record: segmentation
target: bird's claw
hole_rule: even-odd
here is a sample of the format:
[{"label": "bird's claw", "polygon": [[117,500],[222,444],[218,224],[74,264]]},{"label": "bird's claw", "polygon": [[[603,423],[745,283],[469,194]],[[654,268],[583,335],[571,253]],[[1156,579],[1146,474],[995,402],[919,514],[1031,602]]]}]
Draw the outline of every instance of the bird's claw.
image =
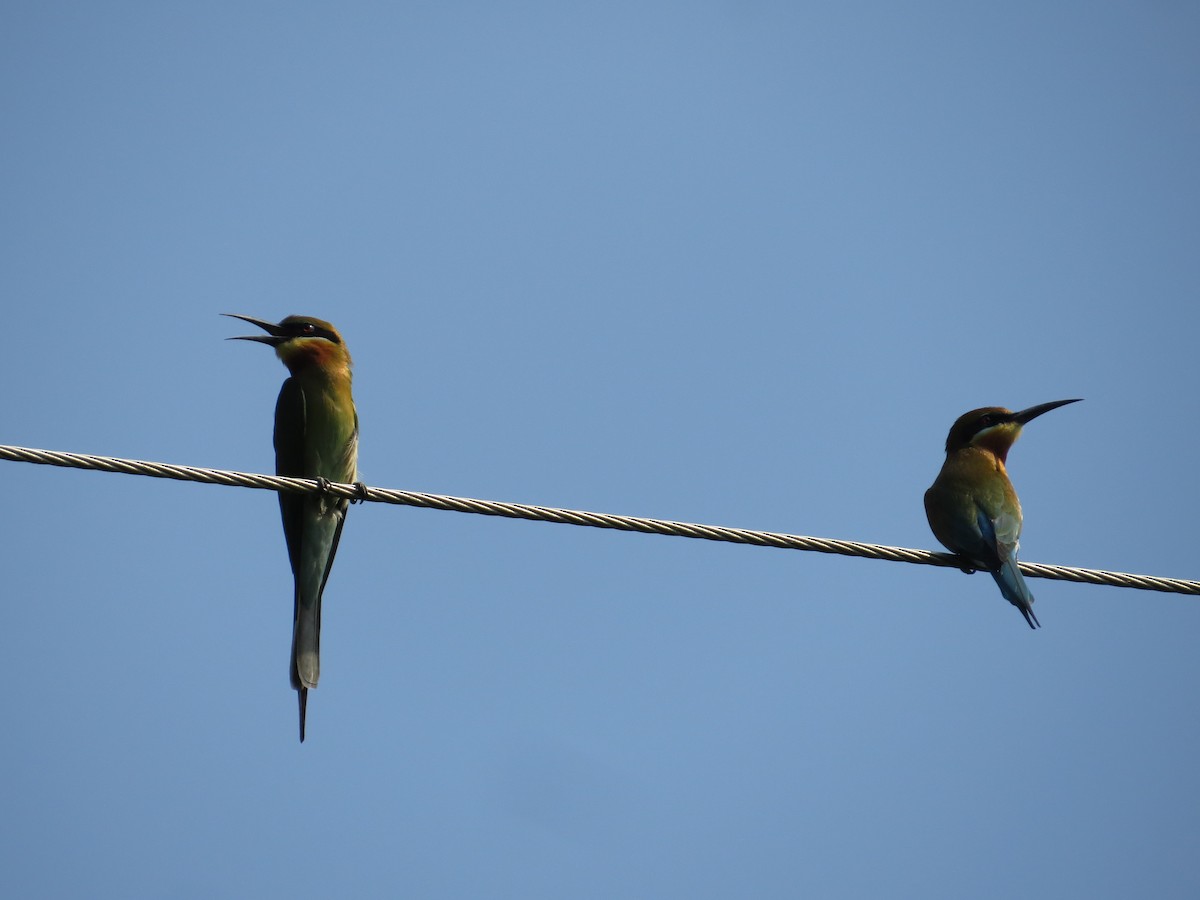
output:
[{"label": "bird's claw", "polygon": [[[352,483],[355,490],[355,496],[350,498],[349,502],[353,504],[366,501],[368,498],[368,488],[362,481],[357,481]],[[315,479],[318,492],[327,495],[332,494],[332,483],[327,479],[319,475]]]}]

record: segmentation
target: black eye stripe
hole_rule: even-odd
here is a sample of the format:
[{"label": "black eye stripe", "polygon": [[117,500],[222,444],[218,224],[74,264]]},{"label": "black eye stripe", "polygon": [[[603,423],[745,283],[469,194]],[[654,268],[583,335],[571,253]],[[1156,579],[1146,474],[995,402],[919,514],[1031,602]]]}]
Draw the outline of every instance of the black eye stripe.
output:
[{"label": "black eye stripe", "polygon": [[295,337],[318,337],[326,339],[336,344],[340,344],[341,341],[337,334],[330,330],[321,327],[310,322],[299,322],[290,326],[289,329]]},{"label": "black eye stripe", "polygon": [[994,414],[989,413],[982,416],[978,419],[973,430],[977,433],[984,430],[1003,423],[1008,420],[1004,415]]}]

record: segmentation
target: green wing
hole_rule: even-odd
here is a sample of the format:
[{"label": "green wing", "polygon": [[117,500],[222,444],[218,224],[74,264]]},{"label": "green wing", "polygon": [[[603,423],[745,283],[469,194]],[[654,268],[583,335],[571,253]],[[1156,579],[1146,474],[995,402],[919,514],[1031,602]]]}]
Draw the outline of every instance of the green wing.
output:
[{"label": "green wing", "polygon": [[[302,387],[295,378],[289,377],[283,384],[278,398],[275,415],[274,445],[276,453],[276,474],[291,477],[309,477],[305,470],[306,401]],[[280,491],[278,495],[286,542],[293,574],[299,573],[303,526],[303,518],[306,495]]]}]

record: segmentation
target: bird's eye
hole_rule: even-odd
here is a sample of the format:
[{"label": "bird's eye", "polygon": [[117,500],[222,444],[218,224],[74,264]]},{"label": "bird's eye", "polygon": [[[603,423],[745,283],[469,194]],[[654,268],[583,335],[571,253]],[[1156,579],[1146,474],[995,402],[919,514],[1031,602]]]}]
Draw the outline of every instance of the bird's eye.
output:
[{"label": "bird's eye", "polygon": [[300,330],[302,334],[310,335],[316,332],[316,327],[311,323],[306,322],[301,324]]},{"label": "bird's eye", "polygon": [[990,427],[995,423],[995,419],[990,413],[981,417],[978,421],[977,427],[981,429]]}]

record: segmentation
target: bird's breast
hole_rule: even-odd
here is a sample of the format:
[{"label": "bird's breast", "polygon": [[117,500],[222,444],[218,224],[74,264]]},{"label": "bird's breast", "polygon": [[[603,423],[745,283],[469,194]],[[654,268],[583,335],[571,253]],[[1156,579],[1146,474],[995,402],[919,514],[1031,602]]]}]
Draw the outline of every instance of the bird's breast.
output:
[{"label": "bird's breast", "polygon": [[331,481],[349,483],[357,480],[357,416],[348,384],[343,387],[335,383],[311,383],[305,385],[306,415],[305,442],[306,466],[313,477],[323,477]]}]

